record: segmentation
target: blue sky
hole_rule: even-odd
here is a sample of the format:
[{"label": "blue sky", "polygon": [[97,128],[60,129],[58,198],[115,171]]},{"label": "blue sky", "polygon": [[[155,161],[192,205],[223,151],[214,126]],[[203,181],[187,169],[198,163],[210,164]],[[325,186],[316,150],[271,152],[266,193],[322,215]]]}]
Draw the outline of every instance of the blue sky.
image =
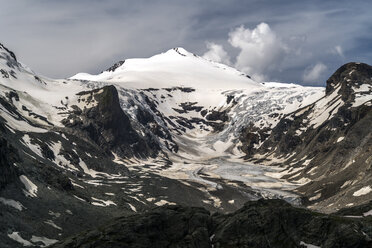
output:
[{"label": "blue sky", "polygon": [[298,83],[308,85],[324,85],[327,78],[339,67],[346,62],[355,61],[372,64],[372,1],[334,1],[302,0],[304,1],[254,0],[154,0],[148,1],[100,0],[28,0],[6,1],[0,0],[0,20],[2,27],[0,42],[15,52],[19,60],[43,75],[56,78],[69,77],[78,72],[98,73],[119,60],[136,57],[147,57],[180,46],[196,54],[231,65],[249,74],[259,81],[276,81]]}]

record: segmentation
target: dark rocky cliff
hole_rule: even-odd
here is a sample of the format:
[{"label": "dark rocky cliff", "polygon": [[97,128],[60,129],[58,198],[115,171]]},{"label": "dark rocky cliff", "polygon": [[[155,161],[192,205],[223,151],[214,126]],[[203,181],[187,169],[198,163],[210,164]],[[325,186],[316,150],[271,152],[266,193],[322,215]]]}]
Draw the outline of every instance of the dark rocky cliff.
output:
[{"label": "dark rocky cliff", "polygon": [[81,109],[75,105],[72,106],[73,110],[67,118],[62,121],[65,126],[81,133],[82,136],[86,136],[104,150],[108,153],[115,152],[120,156],[129,158],[134,156],[141,157],[153,157],[157,155],[160,149],[157,143],[149,136],[142,137],[135,132],[128,117],[123,111],[120,106],[118,92],[114,86],[106,86],[102,88],[85,92],[77,93],[84,98],[85,103],[94,102],[94,107]]},{"label": "dark rocky cliff", "polygon": [[1,137],[0,138],[0,190],[4,188],[7,184],[15,181],[18,175],[18,171],[15,166],[14,163],[19,160],[19,156],[15,148],[10,145],[7,141],[7,140]]}]

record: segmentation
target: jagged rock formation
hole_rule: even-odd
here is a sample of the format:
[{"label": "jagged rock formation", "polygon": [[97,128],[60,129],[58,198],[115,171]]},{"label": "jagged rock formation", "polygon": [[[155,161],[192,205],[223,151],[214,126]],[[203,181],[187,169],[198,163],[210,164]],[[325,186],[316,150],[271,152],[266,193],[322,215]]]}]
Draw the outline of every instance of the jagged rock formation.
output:
[{"label": "jagged rock formation", "polygon": [[105,70],[105,71],[112,72],[114,71],[125,63],[125,60],[121,61],[119,61],[112,66]]},{"label": "jagged rock formation", "polygon": [[113,86],[106,86],[102,88],[90,91],[76,93],[79,97],[77,103],[84,102],[85,105],[83,109],[79,108],[76,104],[71,106],[72,110],[67,117],[61,121],[67,127],[72,129],[82,131],[78,135],[88,137],[108,154],[115,152],[120,156],[130,158],[134,156],[146,158],[147,157],[155,157],[160,149],[159,145],[153,140],[151,136],[140,137],[133,128],[129,119],[121,109],[117,89]]},{"label": "jagged rock formation", "polygon": [[0,172],[1,170],[0,179],[0,190],[2,189],[8,184],[17,180],[18,172],[14,164],[16,162],[19,160],[19,156],[16,151],[16,149],[9,144],[6,139],[5,139],[1,137],[0,140]]},{"label": "jagged rock formation", "polygon": [[254,248],[277,247],[311,247],[367,247],[372,245],[370,238],[372,234],[370,227],[372,223],[370,217],[360,221],[353,219],[334,215],[330,216],[313,213],[307,210],[296,208],[281,200],[261,200],[247,203],[243,208],[234,213],[227,215],[211,215],[204,209],[175,206],[169,206],[155,209],[146,213],[115,219],[97,229],[90,230],[67,239],[52,246],[56,248],[71,247],[159,247],[216,247],[220,248],[227,247],[250,247]]}]

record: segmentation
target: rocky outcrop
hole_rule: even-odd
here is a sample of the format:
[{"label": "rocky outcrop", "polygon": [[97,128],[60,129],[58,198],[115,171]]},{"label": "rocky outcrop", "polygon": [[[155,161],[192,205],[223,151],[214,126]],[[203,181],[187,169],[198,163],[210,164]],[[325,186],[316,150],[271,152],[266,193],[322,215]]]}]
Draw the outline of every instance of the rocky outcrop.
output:
[{"label": "rocky outcrop", "polygon": [[352,87],[357,87],[363,84],[371,84],[372,72],[372,68],[370,65],[363,63],[356,63],[352,62],[346,64],[342,66],[327,80],[326,87],[326,94],[328,95],[332,93],[336,88],[340,86],[340,90],[339,92],[342,96],[343,100],[346,101],[350,100],[353,93]]},{"label": "rocky outcrop", "polygon": [[19,160],[19,156],[15,148],[9,144],[7,140],[1,137],[0,138],[0,190],[2,189],[8,184],[15,181],[17,179],[18,173],[18,172],[14,164],[15,162]]},{"label": "rocky outcrop", "polygon": [[16,78],[14,69],[19,69],[19,64],[16,57],[14,53],[0,43],[0,59],[2,59],[6,61],[6,66],[7,64],[8,68],[2,68],[1,71],[2,77],[7,78],[9,78],[9,76]]},{"label": "rocky outcrop", "polygon": [[205,209],[175,206],[160,207],[145,213],[116,219],[101,227],[74,236],[52,246],[56,248],[69,247],[181,247],[215,247],[219,248],[226,247],[287,247],[299,247],[307,245],[316,245],[324,248],[331,247],[369,247],[372,243],[370,239],[372,232],[370,228],[371,219],[364,219],[360,220],[337,216],[314,213],[304,209],[296,208],[281,200],[258,200],[260,201],[249,202],[241,209],[234,213],[227,215],[215,214],[211,215]]},{"label": "rocky outcrop", "polygon": [[114,71],[125,63],[125,60],[121,61],[119,61],[104,71],[110,72],[114,72]]},{"label": "rocky outcrop", "polygon": [[102,88],[86,92],[77,93],[82,97],[80,101],[88,106],[91,102],[92,107],[85,107],[82,109],[75,105],[72,106],[73,110],[62,122],[65,126],[80,133],[88,138],[108,153],[114,152],[123,157],[151,157],[156,156],[160,149],[157,143],[149,136],[140,136],[133,128],[129,119],[123,111],[120,106],[117,90],[114,86],[106,86]]},{"label": "rocky outcrop", "polygon": [[17,60],[15,54],[7,48],[2,44],[0,42],[0,49],[5,50],[16,62]]},{"label": "rocky outcrop", "polygon": [[8,141],[5,136],[6,129],[3,123],[0,120],[0,190],[1,190],[6,187],[9,183],[16,181],[18,176],[19,176],[19,172],[15,164],[17,162],[21,160],[17,151]]}]

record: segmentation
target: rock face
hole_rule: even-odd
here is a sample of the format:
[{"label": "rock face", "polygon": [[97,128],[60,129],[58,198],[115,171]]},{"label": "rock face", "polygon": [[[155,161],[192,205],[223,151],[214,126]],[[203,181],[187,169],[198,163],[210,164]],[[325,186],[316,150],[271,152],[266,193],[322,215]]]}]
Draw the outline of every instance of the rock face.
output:
[{"label": "rock face", "polygon": [[0,177],[0,190],[4,188],[7,184],[15,181],[18,175],[18,171],[17,171],[15,166],[14,163],[19,160],[19,156],[16,151],[16,149],[9,144],[6,139],[5,139],[1,137],[0,140],[0,172],[1,170]]},{"label": "rock face", "polygon": [[140,137],[133,129],[130,120],[121,109],[117,89],[113,86],[106,86],[102,88],[86,92],[77,93],[80,97],[79,102],[87,105],[91,105],[94,107],[80,109],[77,105],[72,106],[73,110],[67,118],[62,121],[65,126],[80,132],[91,140],[108,153],[114,152],[121,156],[130,158],[134,156],[143,157],[156,156],[160,149],[156,142],[150,136]]},{"label": "rock face", "polygon": [[249,202],[241,209],[234,213],[227,215],[211,215],[204,209],[175,206],[160,207],[145,213],[116,219],[97,229],[85,232],[51,246],[56,248],[69,247],[180,247],[215,247],[219,248],[226,247],[287,247],[305,247],[305,244],[323,247],[370,247],[372,243],[369,238],[372,234],[370,227],[372,222],[369,218],[362,221],[357,221],[353,219],[337,216],[330,216],[314,213],[307,210],[296,208],[281,200],[261,200],[254,202]]},{"label": "rock face", "polygon": [[326,94],[328,95],[332,93],[338,86],[341,86],[340,90],[340,94],[342,95],[344,101],[351,100],[349,97],[353,96],[354,92],[352,88],[356,86],[360,86],[364,84],[371,85],[372,70],[370,65],[362,63],[355,63],[351,62],[346,64],[342,66],[327,80],[326,87]]},{"label": "rock face", "polygon": [[105,71],[112,72],[114,71],[125,63],[125,60],[121,61],[119,61],[112,66],[105,70]]},{"label": "rock face", "polygon": [[14,61],[17,61],[15,54],[7,48],[2,44],[0,42],[0,49],[2,49],[6,51]]},{"label": "rock face", "polygon": [[11,145],[5,137],[6,137],[6,129],[0,117],[0,193],[3,188],[4,188],[10,183],[17,181],[17,177],[19,176],[19,171],[16,166],[15,163],[20,161],[20,158],[16,148]]}]

